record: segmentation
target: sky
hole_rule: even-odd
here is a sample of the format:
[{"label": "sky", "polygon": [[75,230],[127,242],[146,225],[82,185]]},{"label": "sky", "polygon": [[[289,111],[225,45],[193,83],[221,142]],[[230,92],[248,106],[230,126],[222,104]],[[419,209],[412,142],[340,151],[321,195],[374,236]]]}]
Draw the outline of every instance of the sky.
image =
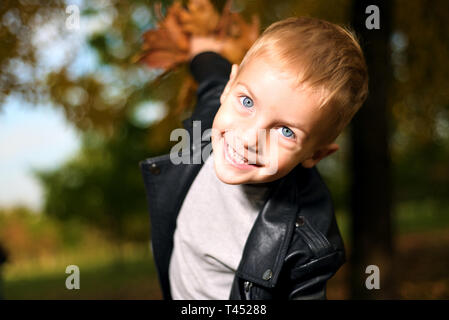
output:
[{"label": "sky", "polygon": [[0,116],[0,207],[10,207],[18,204],[22,204],[39,211],[43,203],[42,188],[33,174],[32,169],[46,169],[55,168],[76,153],[80,146],[80,138],[78,133],[65,119],[61,109],[56,109],[50,105],[44,106],[36,106],[28,105],[17,99],[10,99],[4,106]]},{"label": "sky", "polygon": [[[33,174],[33,169],[49,169],[58,167],[75,154],[80,147],[80,135],[72,125],[66,121],[61,109],[53,106],[50,102],[46,105],[31,105],[14,96],[9,96],[0,109],[0,207],[9,207],[20,204],[39,211],[43,204],[43,190],[39,182]],[[87,72],[92,72],[98,66],[96,56],[88,46],[86,40],[88,35],[107,27],[112,20],[106,14],[94,19],[81,19],[79,28],[70,32],[61,34],[59,27],[65,22],[67,12],[62,12],[54,19],[39,26],[39,30],[33,36],[32,41],[35,46],[38,59],[37,70],[42,73],[42,78],[48,72],[61,68],[69,59],[73,59],[69,70],[75,77]],[[21,81],[27,81],[25,68],[20,63],[15,67],[22,67],[21,76]],[[69,2],[74,3],[82,7],[82,1]]]}]

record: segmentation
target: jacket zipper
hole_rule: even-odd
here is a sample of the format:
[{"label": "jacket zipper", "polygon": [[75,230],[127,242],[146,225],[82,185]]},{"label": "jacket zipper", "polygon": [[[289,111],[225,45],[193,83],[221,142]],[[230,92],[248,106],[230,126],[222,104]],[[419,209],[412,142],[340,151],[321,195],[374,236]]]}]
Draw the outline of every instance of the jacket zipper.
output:
[{"label": "jacket zipper", "polygon": [[247,300],[251,300],[251,289],[253,284],[251,283],[253,282],[245,281],[244,284],[244,289],[245,299]]}]

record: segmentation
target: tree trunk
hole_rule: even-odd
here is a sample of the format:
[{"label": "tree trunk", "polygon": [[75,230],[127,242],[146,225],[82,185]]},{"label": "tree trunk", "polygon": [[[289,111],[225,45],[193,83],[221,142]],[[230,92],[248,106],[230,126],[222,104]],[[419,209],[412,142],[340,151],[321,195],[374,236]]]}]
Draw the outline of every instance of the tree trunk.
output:
[{"label": "tree trunk", "polygon": [[[370,1],[354,0],[352,10],[352,27],[360,38],[362,47],[364,51],[369,71],[369,95],[365,103],[353,119],[350,130],[352,152],[350,157],[352,173],[350,192],[350,199],[352,219],[352,245],[349,258],[351,294],[353,299],[387,299],[395,297],[393,279],[393,242],[391,214],[392,208],[391,162],[389,148],[389,127],[390,111],[388,107],[388,92],[391,83],[392,69],[390,59],[390,43],[392,16],[392,5],[390,1]],[[364,23],[371,13],[365,13],[366,7],[374,4],[379,8],[380,18],[380,29],[369,30]],[[370,264],[379,267],[380,289],[367,289],[366,280],[373,273],[366,273],[366,269]]]}]

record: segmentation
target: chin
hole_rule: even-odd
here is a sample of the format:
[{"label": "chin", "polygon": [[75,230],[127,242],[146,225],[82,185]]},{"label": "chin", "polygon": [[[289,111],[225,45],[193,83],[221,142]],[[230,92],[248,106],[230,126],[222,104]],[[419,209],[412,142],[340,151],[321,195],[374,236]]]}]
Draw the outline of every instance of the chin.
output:
[{"label": "chin", "polygon": [[224,183],[232,185],[247,184],[258,184],[271,182],[280,178],[276,175],[257,176],[244,174],[239,174],[234,171],[230,170],[228,166],[221,162],[214,159],[214,167],[217,178]]},{"label": "chin", "polygon": [[247,178],[245,178],[239,175],[234,172],[229,170],[226,165],[215,156],[214,159],[214,168],[217,178],[223,182],[223,183],[237,185],[235,184],[240,184],[249,183]]},{"label": "chin", "polygon": [[250,183],[244,180],[243,180],[238,177],[233,176],[225,174],[218,168],[215,165],[215,171],[217,178],[223,182],[224,183],[232,185],[236,185],[248,183]]}]

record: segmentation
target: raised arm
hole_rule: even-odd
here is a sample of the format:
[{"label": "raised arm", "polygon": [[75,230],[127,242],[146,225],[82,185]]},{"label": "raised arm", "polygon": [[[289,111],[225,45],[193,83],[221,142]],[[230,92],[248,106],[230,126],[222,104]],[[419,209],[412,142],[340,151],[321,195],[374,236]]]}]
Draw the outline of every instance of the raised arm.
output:
[{"label": "raised arm", "polygon": [[191,59],[189,65],[192,75],[198,84],[197,95],[197,103],[194,111],[189,121],[198,120],[202,120],[202,129],[206,129],[211,127],[214,116],[220,106],[220,96],[229,78],[232,66],[230,62],[220,54],[221,44],[212,38],[199,38],[194,37],[191,41],[190,55]]}]

